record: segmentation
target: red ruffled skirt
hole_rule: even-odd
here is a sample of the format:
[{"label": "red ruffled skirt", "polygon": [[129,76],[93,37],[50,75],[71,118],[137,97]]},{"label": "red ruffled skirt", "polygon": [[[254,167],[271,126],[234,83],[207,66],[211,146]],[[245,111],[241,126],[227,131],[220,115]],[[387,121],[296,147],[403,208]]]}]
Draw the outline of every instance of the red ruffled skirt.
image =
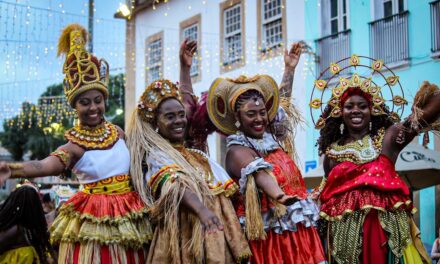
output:
[{"label": "red ruffled skirt", "polygon": [[152,229],[147,216],[147,209],[138,194],[131,190],[129,175],[124,178],[117,176],[94,183],[85,185],[85,189],[75,194],[60,208],[59,213],[51,228],[51,239],[53,244],[60,244],[58,263],[144,263],[147,255],[147,245],[152,237]]}]

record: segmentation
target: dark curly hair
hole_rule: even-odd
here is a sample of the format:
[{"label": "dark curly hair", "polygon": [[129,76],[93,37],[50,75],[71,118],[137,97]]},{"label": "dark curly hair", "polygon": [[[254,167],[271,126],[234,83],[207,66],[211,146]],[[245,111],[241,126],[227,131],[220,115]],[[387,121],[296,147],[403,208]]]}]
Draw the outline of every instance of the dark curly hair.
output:
[{"label": "dark curly hair", "polygon": [[[319,154],[320,155],[324,154],[328,147],[333,143],[338,141],[342,138],[347,134],[347,129],[344,130],[344,134],[341,135],[340,130],[340,126],[342,122],[342,117],[335,118],[329,117],[332,110],[332,106],[328,105],[323,112],[324,113],[320,116],[327,120],[326,121],[325,125],[320,131],[320,136],[317,141],[316,146],[318,146]],[[378,116],[371,115],[372,128],[369,135],[373,136],[377,135],[380,128],[387,128],[394,124],[391,118],[389,117],[390,113],[389,108],[383,103],[382,108],[386,114]]]},{"label": "dark curly hair", "polygon": [[47,225],[42,205],[40,200],[40,196],[34,188],[29,186],[23,186],[13,191],[6,200],[0,209],[0,231],[4,231],[16,225],[20,226],[24,228],[32,246],[34,247],[42,263],[48,263],[47,258],[47,252],[54,256],[54,252],[49,241],[49,234]]}]

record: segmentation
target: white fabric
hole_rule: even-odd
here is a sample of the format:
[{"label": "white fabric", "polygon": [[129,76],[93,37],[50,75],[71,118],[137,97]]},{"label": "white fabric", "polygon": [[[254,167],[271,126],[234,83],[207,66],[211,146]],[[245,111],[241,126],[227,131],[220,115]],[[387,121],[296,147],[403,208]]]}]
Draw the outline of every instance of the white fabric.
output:
[{"label": "white fabric", "polygon": [[79,161],[75,165],[72,170],[76,175],[80,183],[83,184],[90,183],[118,175],[129,173],[130,161],[130,156],[124,140],[119,139],[112,148],[104,150],[90,150],[86,151]]}]

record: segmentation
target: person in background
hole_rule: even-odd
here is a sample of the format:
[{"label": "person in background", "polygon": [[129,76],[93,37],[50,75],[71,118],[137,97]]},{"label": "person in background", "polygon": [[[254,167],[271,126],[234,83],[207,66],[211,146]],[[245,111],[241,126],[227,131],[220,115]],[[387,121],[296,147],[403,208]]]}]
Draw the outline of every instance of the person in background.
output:
[{"label": "person in background", "polygon": [[439,227],[438,234],[438,238],[436,238],[433,244],[431,252],[431,257],[434,262],[432,263],[438,263],[438,262],[440,259],[440,229]]},{"label": "person in background", "polygon": [[2,206],[0,210],[0,264],[13,263],[29,264],[36,263],[52,263],[55,258],[55,254],[49,241],[49,236],[48,227],[45,218],[43,209],[37,188],[29,182],[26,182],[11,193]]}]

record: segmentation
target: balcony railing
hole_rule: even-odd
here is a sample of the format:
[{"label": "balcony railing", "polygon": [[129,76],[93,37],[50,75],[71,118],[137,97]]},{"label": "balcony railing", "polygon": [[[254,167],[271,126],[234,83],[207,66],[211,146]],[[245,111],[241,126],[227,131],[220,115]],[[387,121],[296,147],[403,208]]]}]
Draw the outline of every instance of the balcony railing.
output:
[{"label": "balcony railing", "polygon": [[405,11],[385,18],[370,22],[370,29],[371,53],[373,58],[377,59],[381,59],[388,64],[402,62],[408,60],[409,56],[408,37],[408,16],[409,12]]},{"label": "balcony railing", "polygon": [[[323,71],[329,67],[331,63],[334,63],[340,60],[350,56],[350,30],[346,30],[341,32],[324,37],[316,40],[318,49],[319,59],[319,63],[317,64],[318,76],[320,76]],[[331,74],[329,70],[320,78],[324,79],[328,79]],[[348,66],[348,61],[346,65],[340,64],[341,68]],[[342,74],[346,73],[343,70],[341,73]]]},{"label": "balcony railing", "polygon": [[431,7],[431,36],[432,42],[431,49],[433,53],[436,53],[440,52],[440,0],[438,0],[430,3]]}]

